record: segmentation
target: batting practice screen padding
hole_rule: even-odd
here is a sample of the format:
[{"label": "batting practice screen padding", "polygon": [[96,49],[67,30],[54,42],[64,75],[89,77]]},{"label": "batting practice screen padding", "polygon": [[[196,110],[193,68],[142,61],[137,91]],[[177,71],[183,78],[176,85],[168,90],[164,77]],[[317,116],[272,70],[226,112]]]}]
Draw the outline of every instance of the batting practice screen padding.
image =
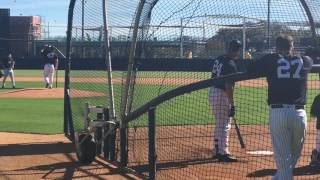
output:
[{"label": "batting practice screen padding", "polygon": [[[83,129],[84,104],[88,102],[93,105],[113,106],[114,111],[113,118],[125,131],[121,136],[126,138],[120,144],[119,133],[117,137],[117,160],[126,159],[122,163],[139,173],[148,176],[148,116],[145,110],[155,105],[156,127],[156,153],[157,179],[270,179],[276,172],[269,129],[266,79],[241,76],[246,70],[245,64],[275,50],[275,38],[281,34],[289,34],[294,38],[295,54],[302,55],[309,46],[319,47],[319,37],[318,28],[320,21],[320,0],[271,0],[267,1],[255,0],[232,1],[228,0],[129,0],[122,1],[114,0],[106,1],[106,17],[103,12],[103,0],[77,0],[74,9],[71,44],[72,57],[87,59],[79,70],[71,65],[70,78],[70,94],[72,118],[75,131]],[[229,42],[236,39],[241,42],[242,50],[237,66],[241,74],[229,75],[226,80],[236,80],[234,99],[236,110],[235,118],[231,123],[229,147],[231,153],[238,158],[239,162],[230,163],[218,162],[213,156],[215,152],[214,130],[217,121],[211,107],[210,97],[222,98],[222,96],[210,94],[210,84],[218,82],[219,78],[210,81],[213,60],[226,52]],[[307,139],[294,173],[296,179],[319,178],[320,174],[318,170],[309,167],[311,151],[315,148],[315,121],[308,116]],[[306,111],[308,115],[313,98],[320,93],[319,69],[315,68],[309,76]],[[110,70],[108,52],[112,59],[122,58],[128,62],[128,67]],[[235,128],[235,121],[239,127],[245,148],[241,147]],[[101,65],[93,67],[90,63],[90,58],[101,59]],[[201,82],[209,80],[204,86]],[[106,38],[111,42],[109,47]],[[181,92],[179,88],[186,90]]]}]

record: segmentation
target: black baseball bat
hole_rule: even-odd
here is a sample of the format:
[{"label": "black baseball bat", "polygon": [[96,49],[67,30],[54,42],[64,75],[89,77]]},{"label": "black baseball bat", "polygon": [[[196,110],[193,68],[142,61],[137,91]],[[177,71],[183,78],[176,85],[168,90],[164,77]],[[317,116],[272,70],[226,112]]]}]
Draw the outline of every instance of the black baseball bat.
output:
[{"label": "black baseball bat", "polygon": [[245,146],[242,136],[240,132],[240,129],[237,123],[235,118],[234,117],[232,118],[234,122],[237,135],[239,141],[242,149],[246,147]]},{"label": "black baseball bat", "polygon": [[[66,57],[57,47],[53,46],[52,46],[65,60]],[[57,63],[56,72],[56,89],[58,85],[58,67],[59,63]]]},{"label": "black baseball bat", "polygon": [[57,68],[56,71],[56,89],[58,86],[58,67],[55,68]]}]

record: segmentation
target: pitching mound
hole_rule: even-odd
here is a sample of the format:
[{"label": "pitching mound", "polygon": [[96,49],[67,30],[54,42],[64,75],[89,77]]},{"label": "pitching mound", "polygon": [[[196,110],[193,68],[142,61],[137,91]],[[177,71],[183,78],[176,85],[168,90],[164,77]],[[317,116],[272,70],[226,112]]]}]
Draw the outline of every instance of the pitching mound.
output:
[{"label": "pitching mound", "polygon": [[[55,88],[51,89],[43,88],[26,88],[24,89],[16,89],[0,93],[0,98],[47,98],[64,98],[64,89],[62,88]],[[90,97],[105,96],[105,94],[103,93],[88,91],[81,90],[77,90],[77,93],[74,94],[73,97]]]}]

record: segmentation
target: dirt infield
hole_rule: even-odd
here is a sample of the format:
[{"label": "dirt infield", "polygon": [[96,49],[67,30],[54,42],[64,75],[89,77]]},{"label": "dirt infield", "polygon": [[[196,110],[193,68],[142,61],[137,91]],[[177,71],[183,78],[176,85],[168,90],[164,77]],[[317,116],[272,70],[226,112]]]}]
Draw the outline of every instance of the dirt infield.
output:
[{"label": "dirt infield", "polygon": [[[269,131],[267,125],[244,125],[240,126],[243,137],[246,145],[246,149],[241,149],[234,129],[232,129],[230,143],[231,152],[239,158],[240,162],[234,163],[222,163],[212,158],[212,149],[213,145],[212,136],[212,132],[213,126],[165,126],[157,127],[157,165],[158,169],[157,176],[158,179],[232,179],[240,180],[247,179],[270,179],[276,173],[274,159],[272,154],[272,149]],[[130,128],[129,135],[129,152],[130,166],[139,172],[147,174],[146,169],[148,153],[147,154],[148,145],[146,128],[138,128],[135,130]],[[311,152],[314,147],[315,124],[313,122],[309,124],[308,136],[303,151],[302,155],[295,170],[295,179],[320,179],[320,169],[312,168],[308,166]]]},{"label": "dirt infield", "polygon": [[115,166],[106,162],[100,158],[97,158],[91,165],[82,165],[78,163],[72,145],[69,140],[64,137],[64,135],[40,135],[30,134],[8,133],[0,133],[0,179],[8,179],[12,180],[19,179],[99,179],[114,179],[118,180],[127,179],[140,179],[137,177],[130,173],[121,171]]},{"label": "dirt infield", "polygon": [[[147,77],[143,78],[138,78],[136,79],[136,83],[141,84],[154,84],[161,85],[159,84],[176,85],[185,85],[203,80],[205,79],[180,78],[162,78]],[[248,80],[237,82],[237,85],[243,86],[254,87],[267,87],[267,83],[266,80],[260,79],[250,79],[252,80]],[[71,82],[76,83],[74,82],[91,83],[105,83],[108,81],[104,78],[96,78],[74,77],[76,78],[71,78]],[[42,78],[38,77],[18,77],[17,76],[16,81],[26,82],[31,81],[35,82],[39,82],[43,81]],[[308,87],[312,88],[316,87],[320,87],[320,81],[316,80],[309,80],[308,83]],[[122,83],[122,79],[120,78],[113,78],[113,83]],[[58,81],[59,82],[64,82],[64,78],[60,77],[59,76]]]},{"label": "dirt infield", "polygon": [[[2,92],[0,92],[0,98],[25,98],[23,99],[30,98],[40,98],[38,99],[45,98],[55,99],[58,98],[64,98],[64,89],[62,88],[55,88],[51,89],[43,88],[27,88],[23,89],[13,89],[8,91]],[[80,97],[92,97],[105,96],[105,94],[103,93],[88,91],[81,90],[77,90],[77,93],[73,94],[74,99],[75,98]]]},{"label": "dirt infield", "polygon": [[[248,154],[251,152],[271,151],[272,150],[267,126],[243,125],[240,128],[246,144],[246,149],[241,149],[234,130],[231,131],[230,147],[232,152],[239,158],[240,162],[234,163],[221,163],[211,158],[212,156],[212,126],[202,126],[165,126],[157,128],[157,170],[157,179],[234,179],[238,180],[247,179],[270,179],[275,172],[274,160],[272,155],[254,154],[256,155]],[[0,141],[0,179],[113,179],[139,179],[139,177],[127,172],[120,171],[117,167],[104,161],[98,157],[91,165],[80,165],[77,161],[74,153],[73,146],[63,135],[43,135],[11,133],[0,133],[1,140]],[[129,137],[129,165],[138,172],[146,174],[147,154],[148,141],[146,140],[147,134],[147,128],[139,128],[135,131],[130,128]],[[305,144],[302,156],[295,171],[295,179],[320,179],[320,170],[311,168],[307,166],[314,141],[314,123],[309,123],[308,139]]]}]

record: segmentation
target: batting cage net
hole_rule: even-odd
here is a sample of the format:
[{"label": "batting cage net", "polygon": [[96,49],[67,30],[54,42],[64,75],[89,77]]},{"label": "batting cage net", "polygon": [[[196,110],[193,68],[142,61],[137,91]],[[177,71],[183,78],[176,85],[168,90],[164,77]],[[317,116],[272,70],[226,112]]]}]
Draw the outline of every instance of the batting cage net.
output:
[{"label": "batting cage net", "polygon": [[[245,74],[247,62],[256,60],[265,54],[275,51],[275,38],[282,33],[294,37],[295,55],[303,55],[310,46],[319,47],[319,14],[320,0],[287,0],[281,1],[271,0],[267,1],[251,0],[237,1],[221,0],[217,1],[193,0],[135,0],[121,1],[112,0],[106,1],[106,16],[103,12],[103,0],[75,1],[71,38],[70,103],[71,118],[75,132],[83,129],[84,103],[109,107],[114,113],[110,115],[118,125],[116,145],[117,161],[143,175],[153,178],[154,174],[151,171],[150,158],[156,161],[156,179],[230,179],[271,178],[276,172],[269,129],[267,97],[267,83],[265,78],[250,77]],[[236,113],[230,126],[225,126],[225,131],[229,131],[229,149],[231,154],[238,158],[238,162],[222,162],[214,158],[217,148],[225,146],[214,141],[214,130],[217,125],[216,112],[213,112],[211,98],[223,98],[209,90],[212,85],[216,85],[221,79],[210,79],[214,59],[226,52],[229,42],[236,39],[241,42],[242,50],[237,65],[239,73],[221,78],[225,81],[236,81],[234,96]],[[306,110],[308,115],[307,136],[301,155],[294,172],[296,179],[315,178],[320,176],[319,171],[309,165],[312,150],[316,148],[316,123],[309,115],[311,103],[320,90],[319,77],[320,70],[315,66],[309,76]],[[148,114],[147,110],[155,110],[155,129],[151,129],[152,114]],[[152,132],[156,135],[154,153],[150,148]],[[235,124],[239,127],[240,133],[236,132]],[[316,57],[314,63],[319,63]],[[224,110],[221,105],[220,112]],[[242,146],[239,139],[243,140]],[[113,69],[108,68],[111,64]],[[110,57],[112,61],[108,64]]]}]

